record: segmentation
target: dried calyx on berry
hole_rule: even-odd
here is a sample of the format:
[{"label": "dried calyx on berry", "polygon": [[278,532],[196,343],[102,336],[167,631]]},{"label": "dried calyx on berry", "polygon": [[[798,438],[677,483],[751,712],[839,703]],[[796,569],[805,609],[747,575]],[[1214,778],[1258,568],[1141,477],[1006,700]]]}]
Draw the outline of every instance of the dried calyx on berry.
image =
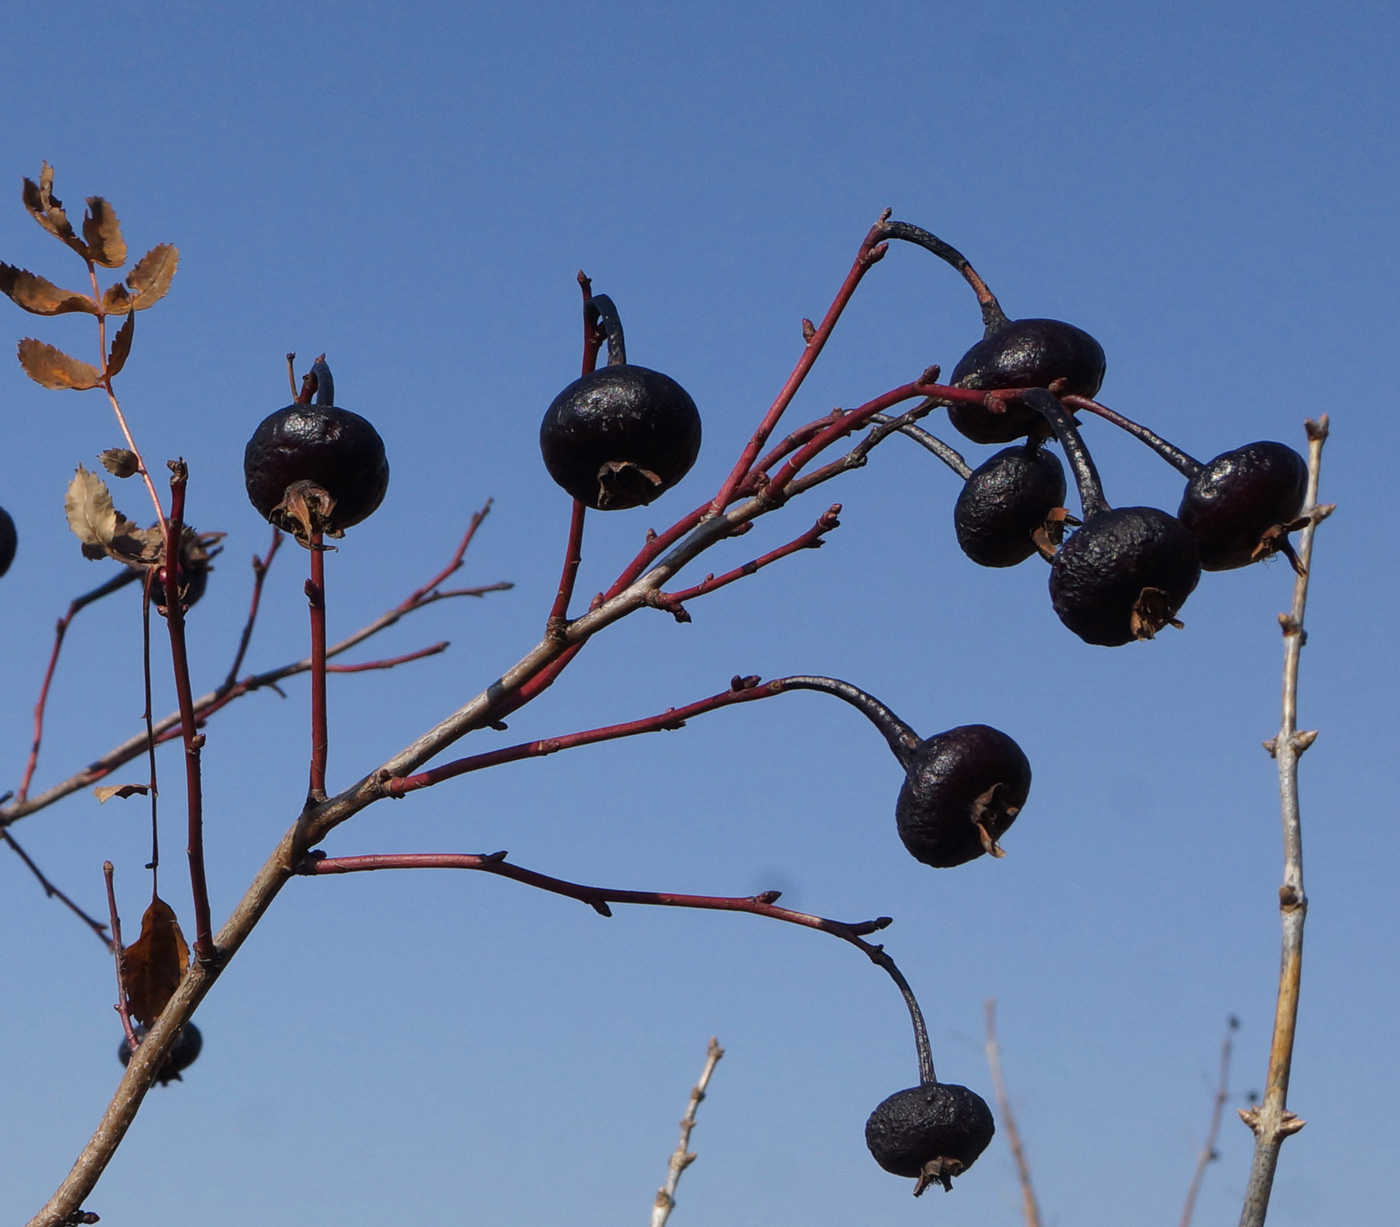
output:
[{"label": "dried calyx on berry", "polygon": [[1111,508],[1105,500],[1098,474],[1070,415],[1051,392],[1033,389],[1023,394],[1023,401],[1042,415],[1056,433],[1074,472],[1082,503],[1083,524],[1056,553],[1049,576],[1052,605],[1063,623],[1088,644],[1115,646],[1150,638],[1167,625],[1182,626],[1175,616],[1198,582],[1201,568],[1195,539],[1175,517],[1152,507]]},{"label": "dried calyx on berry", "polygon": [[[984,336],[958,362],[949,378],[952,386],[980,391],[1023,388],[1054,388],[1063,394],[1093,397],[1101,387],[1107,365],[1102,347],[1088,332],[1064,321],[1036,318],[1009,320],[991,291],[960,252],[927,231],[907,223],[886,221],[881,228],[885,237],[907,241],[925,248],[957,269],[976,292],[983,314]],[[976,403],[953,402],[948,407],[949,421],[965,436],[980,444],[1004,443],[1042,431],[1042,421],[1036,413],[1024,405],[1009,401],[996,408]]]},{"label": "dried calyx on berry", "polygon": [[248,497],[260,514],[309,548],[315,535],[342,537],[345,529],[365,520],[380,505],[387,489],[389,473],[383,442],[373,425],[358,414],[333,406],[333,378],[322,354],[305,378],[296,402],[264,418],[245,448],[244,469]]},{"label": "dried calyx on berry", "polygon": [[1109,420],[1143,442],[1189,480],[1176,516],[1197,540],[1203,571],[1233,570],[1281,552],[1297,571],[1301,565],[1287,538],[1287,533],[1303,528],[1309,520],[1300,514],[1306,497],[1308,477],[1307,463],[1297,451],[1279,442],[1261,441],[1228,451],[1203,464],[1147,428],[1089,399],[1075,405]]},{"label": "dried calyx on berry", "polygon": [[[199,601],[206,592],[209,574],[213,569],[212,560],[221,550],[217,543],[224,537],[223,533],[200,534],[186,526],[182,535],[180,566],[180,594],[184,607],[188,609]],[[153,606],[163,608],[167,606],[166,589],[166,569],[162,566],[154,569],[151,582],[150,599]]]},{"label": "dried calyx on berry", "polygon": [[622,325],[615,307],[608,295],[595,295],[586,300],[585,309],[607,330],[608,366],[587,373],[560,392],[546,411],[540,429],[540,448],[549,476],[573,498],[596,510],[620,510],[650,503],[679,482],[696,462],[701,442],[701,422],[697,408],[686,390],[664,373],[627,363]]},{"label": "dried calyx on berry", "polygon": [[0,507],[0,576],[4,575],[8,570],[15,556],[17,545],[17,532],[12,518],[4,509]]},{"label": "dried calyx on berry", "polygon": [[[191,1021],[181,1029],[156,1078],[162,1086],[172,1081],[182,1081],[181,1072],[196,1060],[202,1050],[202,1036],[198,1028]],[[118,1056],[124,1066],[130,1062],[131,1052],[128,1040],[124,1037],[119,1045]],[[147,1034],[148,1028],[143,1024],[138,1024],[133,1030],[139,1042]]]},{"label": "dried calyx on berry", "polygon": [[800,676],[781,679],[768,684],[776,690],[811,689],[836,696],[860,710],[882,733],[907,776],[895,804],[898,834],[910,854],[923,863],[940,868],[955,867],[988,853],[997,858],[1005,855],[997,841],[1012,825],[1028,798],[1032,771],[1024,752],[1010,736],[985,724],[963,725],[924,739],[875,698],[847,682],[819,676]]}]

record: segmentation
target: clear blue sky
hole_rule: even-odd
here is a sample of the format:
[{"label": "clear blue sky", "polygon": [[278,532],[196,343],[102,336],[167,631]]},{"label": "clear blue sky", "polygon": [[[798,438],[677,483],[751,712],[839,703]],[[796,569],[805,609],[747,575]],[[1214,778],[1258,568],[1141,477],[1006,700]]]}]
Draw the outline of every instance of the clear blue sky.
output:
[{"label": "clear blue sky", "polygon": [[[800,351],[802,316],[820,317],[866,229],[886,205],[966,250],[1013,315],[1065,317],[1099,337],[1110,363],[1102,398],[1203,458],[1262,437],[1301,445],[1304,416],[1332,414],[1323,497],[1341,506],[1319,537],[1300,722],[1322,733],[1303,763],[1310,920],[1292,1105],[1310,1124],[1284,1149],[1271,1224],[1390,1222],[1391,1095],[1398,1073],[1393,764],[1397,723],[1393,520],[1397,22],[1392,5],[1024,3],[661,5],[249,3],[17,11],[8,17],[0,118],[0,257],[70,284],[81,267],[24,215],[18,185],[47,159],[70,206],[95,193],[114,202],[134,250],[174,241],[183,261],[169,301],[142,317],[122,394],[148,457],[188,459],[192,520],[230,535],[192,629],[197,690],[223,676],[247,605],[250,557],[268,537],[241,490],[241,448],[259,419],[287,401],[283,353],[329,353],[341,404],[376,421],[394,467],[388,501],[330,560],[330,632],[343,635],[399,601],[443,563],[472,508],[497,500],[469,560],[467,582],[515,581],[510,593],[425,610],[357,658],[454,641],[435,662],[331,681],[332,788],[355,779],[477,691],[537,639],[555,587],[569,508],[537,456],[539,415],[578,368],[578,267],[621,306],[632,360],[680,379],[703,412],[706,444],[691,478],[659,505],[590,521],[581,592],[605,587],[641,538],[710,494]],[[701,717],[686,730],[507,767],[371,810],[333,835],[331,853],[498,850],[547,873],[610,885],[728,894],[782,887],[791,906],[845,919],[894,915],[886,943],[924,1000],[941,1077],[991,1093],[980,1050],[983,1000],[999,999],[1005,1059],[1048,1223],[1175,1222],[1205,1124],[1224,1019],[1241,1017],[1234,1091],[1260,1086],[1274,1004],[1280,855],[1274,766],[1258,746],[1276,730],[1286,565],[1206,577],[1183,612],[1187,630],[1117,651],[1084,647],[1052,617],[1039,563],[994,573],[967,563],[952,540],[953,477],[896,439],[831,494],[846,510],[828,544],[695,605],[692,626],[640,614],[591,644],[554,691],[474,749],[637,717],[721,690],[733,673],[827,672],[866,686],[924,733],[975,721],[1005,727],[1028,751],[1036,783],[1002,860],[936,872],[910,861],[892,832],[898,774],[881,741],[845,706],[805,694]],[[474,874],[418,873],[293,883],[199,1012],[206,1052],[181,1085],[155,1090],[90,1205],[112,1224],[644,1222],[710,1034],[728,1049],[703,1110],[673,1224],[1016,1224],[1020,1212],[1004,1136],[953,1191],[916,1201],[867,1156],[860,1131],[874,1104],[917,1078],[906,1016],[884,976],[838,941],[749,917],[618,908],[615,918]],[[94,1126],[118,1073],[111,962],[6,852],[0,863],[6,1102],[0,1130],[0,1221],[22,1222],[49,1194]],[[82,559],[61,513],[66,479],[118,436],[97,396],[41,391],[8,359],[0,367],[6,459],[0,498],[19,524],[22,551],[0,589],[0,792],[18,782],[53,619],[107,571]],[[980,333],[975,303],[953,272],[911,247],[875,269],[792,412],[802,421],[954,361]],[[208,728],[208,838],[215,917],[225,916],[296,811],[305,788],[306,686],[247,697]],[[58,673],[40,783],[65,775],[134,731],[141,708],[137,603],[129,590],[79,616]],[[113,859],[128,926],[144,906],[145,809],[84,795],[24,822],[14,832],[61,885],[101,911],[101,861]],[[305,653],[304,554],[287,548],[276,563],[249,664],[262,669]],[[1181,480],[1134,443],[1088,424],[1110,501],[1176,507]],[[1232,1110],[1196,1221],[1235,1222],[1251,1147]],[[798,534],[821,509],[799,503],[700,566],[720,571]],[[37,320],[5,305],[0,350],[29,334],[88,353],[81,319]],[[189,926],[188,888],[173,871],[162,887]],[[166,757],[166,813],[177,813],[177,755]]]}]

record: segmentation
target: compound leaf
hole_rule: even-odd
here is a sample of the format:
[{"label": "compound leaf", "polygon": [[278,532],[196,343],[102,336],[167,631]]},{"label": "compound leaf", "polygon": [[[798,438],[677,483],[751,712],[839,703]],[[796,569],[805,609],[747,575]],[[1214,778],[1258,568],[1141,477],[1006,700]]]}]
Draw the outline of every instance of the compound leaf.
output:
[{"label": "compound leaf", "polygon": [[0,263],[0,289],[24,310],[37,315],[51,316],[74,312],[97,313],[93,299],[87,295],[60,288],[41,276],[24,269]]},{"label": "compound leaf", "polygon": [[33,338],[25,338],[18,343],[19,361],[30,378],[47,388],[82,390],[98,386],[102,374],[91,365],[68,355],[54,347]]}]

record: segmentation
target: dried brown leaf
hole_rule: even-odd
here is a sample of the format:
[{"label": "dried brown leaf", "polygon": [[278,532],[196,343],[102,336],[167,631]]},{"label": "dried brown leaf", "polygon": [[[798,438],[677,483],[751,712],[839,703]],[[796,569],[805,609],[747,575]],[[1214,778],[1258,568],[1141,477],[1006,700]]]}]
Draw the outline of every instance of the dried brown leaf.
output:
[{"label": "dried brown leaf", "polygon": [[73,358],[54,347],[33,338],[25,338],[18,343],[19,361],[30,378],[47,388],[82,390],[98,386],[101,378],[100,372],[89,364]]},{"label": "dried brown leaf", "polygon": [[188,948],[174,911],[161,898],[155,897],[143,917],[140,937],[122,952],[123,969],[130,1013],[138,1021],[148,1026],[153,1025],[178,987],[188,963]]},{"label": "dried brown leaf", "polygon": [[114,537],[122,517],[116,512],[107,486],[100,477],[79,465],[65,495],[65,510],[70,528],[85,546],[105,547]]},{"label": "dried brown leaf", "polygon": [[113,798],[125,799],[135,795],[147,795],[150,789],[148,784],[126,784],[122,785],[97,786],[92,790],[101,804]]},{"label": "dried brown leaf", "polygon": [[134,305],[136,310],[147,309],[166,295],[178,266],[179,256],[177,248],[170,244],[159,244],[145,254],[132,270],[126,280],[135,297]]},{"label": "dried brown leaf", "polygon": [[0,289],[24,310],[37,315],[51,316],[73,312],[95,314],[96,308],[92,298],[87,295],[60,288],[42,277],[27,270],[0,263]]},{"label": "dried brown leaf", "polygon": [[129,312],[113,339],[107,363],[106,375],[109,379],[122,371],[130,352],[134,333],[135,312]]},{"label": "dried brown leaf", "polygon": [[117,282],[107,288],[103,295],[102,304],[103,310],[109,314],[124,314],[130,311],[132,307],[132,301],[126,286],[121,283]]},{"label": "dried brown leaf", "polygon": [[121,267],[127,260],[127,247],[121,232],[120,224],[112,207],[103,197],[87,197],[87,206],[82,225],[84,238],[87,244],[89,257],[94,263],[111,268]]},{"label": "dried brown leaf", "polygon": [[159,527],[141,528],[133,522],[122,519],[118,513],[117,529],[111,540],[105,543],[106,552],[111,556],[129,564],[155,565],[164,560],[164,537]]},{"label": "dried brown leaf", "polygon": [[88,254],[86,246],[76,234],[63,209],[62,202],[52,195],[53,168],[44,161],[38,185],[25,177],[22,194],[25,206],[40,225],[61,240],[86,260]]},{"label": "dried brown leaf", "polygon": [[125,448],[111,448],[103,451],[99,457],[104,467],[110,473],[119,478],[127,478],[139,472],[139,462],[135,453]]}]

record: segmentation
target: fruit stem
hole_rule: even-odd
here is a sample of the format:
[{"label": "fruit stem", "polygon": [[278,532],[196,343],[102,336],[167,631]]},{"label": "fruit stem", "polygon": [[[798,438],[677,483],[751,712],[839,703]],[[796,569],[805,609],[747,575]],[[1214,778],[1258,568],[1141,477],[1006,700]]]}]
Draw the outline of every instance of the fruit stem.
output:
[{"label": "fruit stem", "polygon": [[[966,463],[964,458],[950,446],[927,431],[909,422],[897,428],[898,432],[903,434],[918,443],[931,452],[960,477],[965,480],[971,475],[972,470]],[[875,414],[868,420],[878,425],[885,425],[891,422],[891,418],[883,414]]]},{"label": "fruit stem", "polygon": [[799,689],[815,690],[835,696],[856,708],[870,720],[883,735],[899,762],[907,771],[921,742],[917,733],[882,703],[866,692],[845,681],[822,676],[793,676],[775,680],[768,685],[776,691]]},{"label": "fruit stem", "polygon": [[308,804],[325,800],[326,767],[328,746],[326,675],[326,634],[324,560],[325,552],[320,531],[311,536],[310,578],[305,587],[310,613],[311,657],[311,704],[312,750]]},{"label": "fruit stem", "polygon": [[584,339],[581,375],[587,375],[595,371],[598,350],[606,338],[605,332],[599,324],[599,313],[592,301],[593,296],[591,280],[580,268],[577,279],[583,299],[583,319]]},{"label": "fruit stem", "polygon": [[1080,496],[1083,519],[1087,520],[1090,516],[1109,509],[1096,468],[1070,414],[1053,394],[1044,389],[1025,389],[1020,394],[1020,399],[1042,415],[1050,425],[1070,461]]},{"label": "fruit stem", "polygon": [[618,311],[612,299],[607,295],[593,295],[588,304],[597,312],[605,332],[608,351],[608,366],[626,365],[625,339],[622,325]]},{"label": "fruit stem", "polygon": [[555,600],[547,621],[546,634],[562,636],[568,617],[568,609],[581,563],[581,545],[587,506],[582,501],[574,499],[570,526],[566,549],[566,555]]},{"label": "fruit stem", "polygon": [[990,336],[1005,327],[1009,321],[995,296],[961,252],[922,228],[904,222],[886,221],[882,227],[882,237],[910,242],[926,249],[956,269],[973,289],[981,306],[985,336]]},{"label": "fruit stem", "polygon": [[1087,397],[1075,396],[1065,396],[1063,402],[1075,410],[1087,411],[1108,420],[1145,444],[1190,480],[1195,478],[1204,467],[1201,463],[1163,439],[1147,428]]},{"label": "fruit stem", "polygon": [[311,374],[316,381],[315,405],[323,407],[334,407],[334,383],[331,371],[322,353],[316,360],[311,369]]}]

